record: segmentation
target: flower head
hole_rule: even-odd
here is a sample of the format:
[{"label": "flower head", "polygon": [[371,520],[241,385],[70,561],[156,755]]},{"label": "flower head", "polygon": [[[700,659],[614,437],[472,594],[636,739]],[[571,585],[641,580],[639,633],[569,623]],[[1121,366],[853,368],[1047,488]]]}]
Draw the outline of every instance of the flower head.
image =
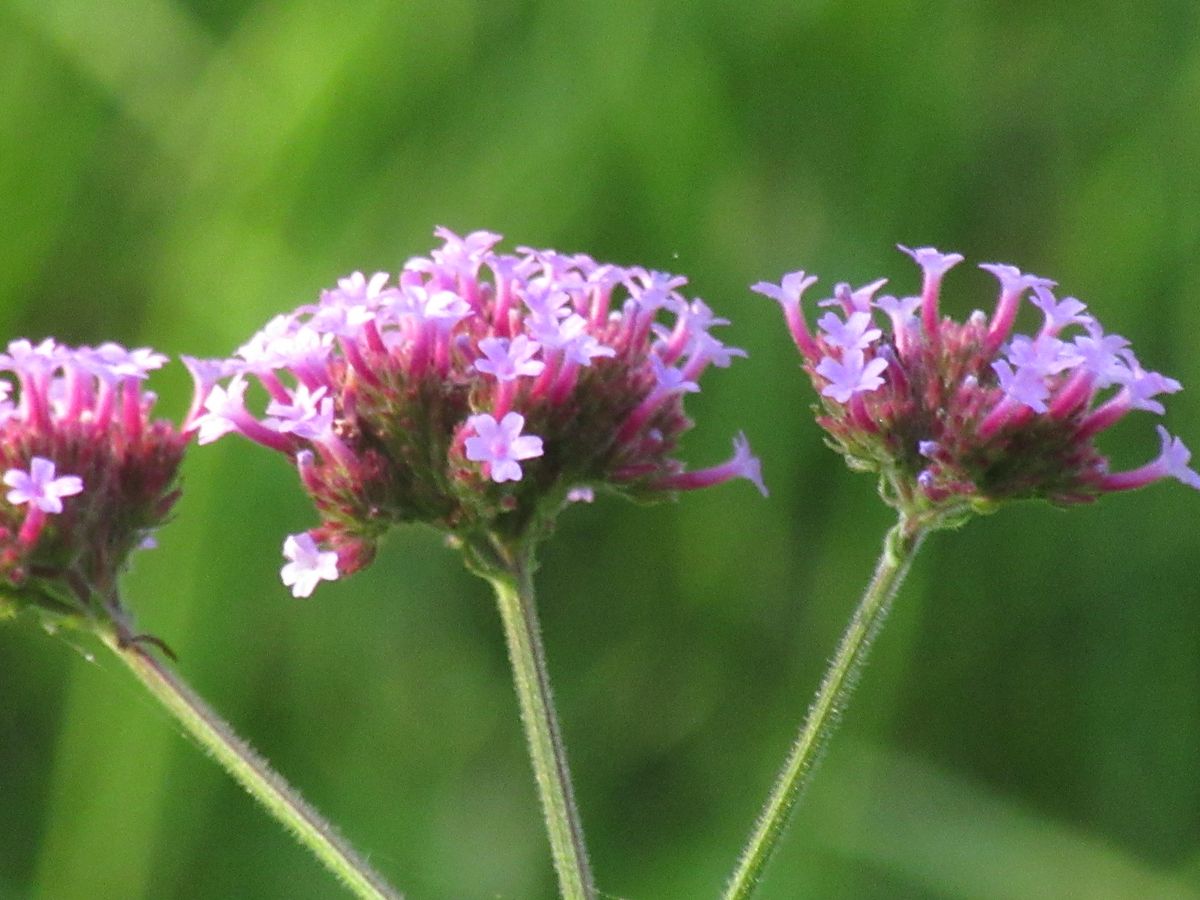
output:
[{"label": "flower head", "polygon": [[[289,544],[288,583],[298,590],[312,590],[312,553],[336,553],[336,568],[323,568],[317,580],[353,573],[371,560],[378,538],[393,524],[425,521],[470,544],[510,544],[541,537],[560,508],[601,488],[648,500],[740,477],[762,486],[756,461],[741,440],[730,463],[690,473],[674,456],[680,438],[691,426],[682,405],[709,366],[724,367],[743,352],[720,341],[711,330],[726,323],[701,301],[682,296],[685,278],[641,268],[598,263],[586,256],[520,247],[515,256],[495,251],[500,236],[484,231],[460,236],[439,227],[440,248],[405,263],[398,276],[352,274],[311,304],[273,320],[229,361],[189,362],[203,398],[188,421],[206,443],[232,431],[291,457],[322,518],[306,545]],[[870,330],[852,316],[846,339],[871,341]],[[256,381],[266,400],[247,399],[247,387]]]},{"label": "flower head", "polygon": [[[928,248],[902,248],[921,267],[923,278],[920,296],[872,298],[879,283],[873,283],[865,301],[840,284],[833,300],[820,304],[842,307],[847,318],[826,312],[811,333],[800,316],[798,288],[811,286],[811,277],[786,276],[784,286],[757,284],[753,290],[782,301],[790,331],[821,400],[818,421],[853,466],[880,472],[888,499],[907,513],[927,512],[945,516],[1011,499],[1042,498],[1059,503],[1084,502],[1109,491],[1134,488],[1168,476],[1200,489],[1200,476],[1190,468],[1187,447],[1160,428],[1163,450],[1158,459],[1136,470],[1113,473],[1092,439],[1133,410],[1165,411],[1155,396],[1180,390],[1179,382],[1142,368],[1123,337],[1106,333],[1078,299],[1054,297],[1053,282],[998,263],[980,266],[998,279],[1001,291],[991,318],[978,313],[962,324],[940,316],[938,306],[942,277],[963,258]],[[1026,296],[1042,315],[1042,326],[1032,335],[1012,334],[1020,305]]]},{"label": "flower head", "polygon": [[161,366],[166,358],[146,348],[129,350],[116,344],[74,348],[47,339],[36,345],[24,340],[12,341],[0,358],[0,369],[16,381],[0,376],[0,476],[8,489],[0,502],[0,600],[36,608],[48,615],[65,615],[107,621],[129,638],[128,619],[117,599],[116,580],[129,555],[137,548],[153,545],[153,532],[166,518],[178,496],[175,477],[189,436],[167,421],[151,419],[154,397],[141,386],[150,371]]}]

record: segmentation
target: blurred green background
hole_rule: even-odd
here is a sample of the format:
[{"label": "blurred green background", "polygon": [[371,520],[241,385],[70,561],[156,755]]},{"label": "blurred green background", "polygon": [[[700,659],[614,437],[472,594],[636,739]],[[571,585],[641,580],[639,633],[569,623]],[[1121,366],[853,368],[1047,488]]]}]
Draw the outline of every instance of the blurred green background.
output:
[{"label": "blurred green background", "polygon": [[[274,313],[300,305],[350,269],[391,269],[432,247],[432,226],[502,231],[509,240],[675,271],[734,324],[722,335],[752,356],[706,378],[685,456],[697,467],[726,458],[731,433],[744,428],[764,463],[768,502],[743,482],[646,509],[608,499],[569,512],[544,552],[539,584],[546,643],[596,872],[607,897],[711,898],[729,870],[872,564],[889,517],[868,477],[852,475],[824,445],[806,410],[812,398],[776,306],[746,288],[799,267],[857,284],[888,274],[896,290],[916,289],[916,270],[892,246],[931,244],[1052,277],[1133,343],[1145,364],[1184,381],[1166,422],[1195,448],[1200,440],[1200,8],[1192,0],[1131,2],[531,2],[268,0],[0,0],[0,335],[149,344],[170,354],[226,355]],[[901,595],[816,784],[769,873],[762,898],[1200,898],[1200,499],[1175,483],[1063,513],[1041,504],[1016,507],[929,541]],[[372,569],[296,602],[278,581],[282,537],[316,522],[283,460],[231,439],[191,453],[178,517],[125,580],[139,622],[179,651],[181,672],[412,898],[549,898],[554,885],[492,600],[431,531],[396,532]],[[337,886],[174,727],[118,665],[20,622],[0,630],[0,898],[337,898]],[[944,308],[958,316],[993,302],[992,279],[964,265],[949,276]],[[1103,441],[1122,466],[1157,452],[1149,416],[1136,416]],[[156,380],[163,409],[178,418],[189,398],[179,365]]]}]

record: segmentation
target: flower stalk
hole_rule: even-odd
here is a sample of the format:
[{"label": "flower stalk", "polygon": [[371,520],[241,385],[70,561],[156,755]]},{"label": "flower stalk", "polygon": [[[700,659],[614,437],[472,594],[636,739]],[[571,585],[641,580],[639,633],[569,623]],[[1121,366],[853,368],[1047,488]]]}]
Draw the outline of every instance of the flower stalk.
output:
[{"label": "flower stalk", "polygon": [[596,895],[579,814],[575,803],[564,743],[553,700],[537,614],[532,580],[533,564],[531,550],[512,555],[506,565],[487,568],[483,574],[494,588],[506,638],[521,715],[562,897],[566,900],[592,900]]},{"label": "flower stalk", "polygon": [[197,742],[246,790],[360,900],[398,900],[402,896],[387,884],[286,781],[223,720],[175,673],[142,646],[141,640],[124,638],[114,630],[99,631],[102,640]]},{"label": "flower stalk", "polygon": [[753,832],[725,889],[724,900],[743,900],[751,895],[787,826],[791,812],[811,781],[817,765],[846,705],[871,646],[926,534],[935,526],[901,516],[899,522],[888,532],[873,578],[866,589],[825,674],[799,734],[791,749],[757,821]]}]

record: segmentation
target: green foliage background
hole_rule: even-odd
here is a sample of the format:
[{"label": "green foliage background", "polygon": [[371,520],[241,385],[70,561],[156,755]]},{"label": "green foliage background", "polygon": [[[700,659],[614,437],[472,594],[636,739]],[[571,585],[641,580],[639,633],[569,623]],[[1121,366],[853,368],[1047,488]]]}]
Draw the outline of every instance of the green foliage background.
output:
[{"label": "green foliage background", "polygon": [[[624,2],[233,0],[0,0],[0,336],[152,345],[171,354],[225,355],[276,312],[299,305],[348,270],[391,268],[432,246],[432,226],[503,231],[509,240],[687,273],[693,290],[735,321],[725,336],[752,352],[688,402],[698,424],[685,450],[695,466],[725,458],[731,433],[744,428],[764,462],[768,502],[742,482],[650,509],[607,500],[568,512],[544,553],[539,590],[548,652],[598,879],[609,897],[710,898],[729,870],[869,570],[889,519],[870,483],[825,449],[806,409],[812,398],[775,306],[746,287],[797,268],[859,283],[889,274],[898,290],[916,289],[916,271],[892,246],[930,244],[1054,277],[1133,343],[1146,364],[1183,380],[1167,424],[1200,448],[1200,8],[1193,2]],[[812,792],[769,875],[762,898],[1200,897],[1200,618],[1198,497],[1175,484],[1064,513],[1039,504],[1013,508],[927,542]],[[231,439],[191,453],[178,517],[125,580],[139,622],[179,651],[181,672],[412,898],[551,897],[553,882],[496,615],[487,591],[429,531],[396,532],[372,569],[296,602],[277,581],[282,537],[315,521],[282,459]],[[94,659],[22,621],[0,629],[0,898],[335,898],[336,885],[173,727],[112,658]],[[993,302],[991,278],[963,265],[949,277],[945,308],[958,316]],[[1157,450],[1148,416],[1104,439],[1120,465],[1135,465]],[[188,379],[178,365],[156,382],[166,411],[183,413]]]}]

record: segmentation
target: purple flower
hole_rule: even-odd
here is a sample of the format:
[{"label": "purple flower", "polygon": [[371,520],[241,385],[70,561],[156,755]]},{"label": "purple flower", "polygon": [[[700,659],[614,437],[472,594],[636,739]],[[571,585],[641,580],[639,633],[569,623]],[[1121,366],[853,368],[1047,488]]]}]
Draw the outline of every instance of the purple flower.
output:
[{"label": "purple flower", "polygon": [[311,391],[306,385],[299,384],[289,402],[271,401],[266,410],[269,417],[264,423],[282,433],[289,433],[316,441],[323,441],[330,435],[333,425],[333,401],[327,394],[327,387],[323,386]]},{"label": "purple flower", "polygon": [[1129,341],[1118,335],[1104,335],[1094,321],[1088,320],[1089,334],[1076,336],[1073,342],[1073,352],[1079,359],[1082,370],[1087,373],[1096,388],[1101,389],[1126,380],[1130,374],[1130,368],[1122,352],[1128,347]]},{"label": "purple flower", "polygon": [[496,252],[496,234],[475,231],[463,237],[439,228],[442,245],[426,256],[408,259],[397,276],[352,274],[312,303],[273,319],[230,359],[213,363],[189,361],[199,396],[186,422],[205,444],[232,432],[287,456],[320,514],[320,524],[307,532],[321,552],[336,553],[338,573],[348,576],[370,562],[380,536],[393,524],[425,521],[469,544],[490,537],[512,544],[539,539],[579,485],[647,500],[741,476],[741,468],[704,469],[694,482],[673,454],[691,423],[682,406],[707,369],[724,367],[745,353],[714,336],[724,321],[700,300],[683,296],[683,276],[598,262],[585,255],[519,248],[516,256]]},{"label": "purple flower", "polygon": [[932,247],[926,247],[913,249],[902,245],[897,245],[899,249],[911,257],[922,269],[926,277],[940,277],[951,268],[964,260],[963,255],[956,253],[943,253]]},{"label": "purple flower", "polygon": [[980,268],[994,275],[1001,283],[1001,295],[989,327],[985,341],[985,352],[992,352],[1007,339],[1013,325],[1021,298],[1026,290],[1040,288],[1048,290],[1056,285],[1053,281],[1024,273],[1011,265],[1003,264],[980,264]]},{"label": "purple flower", "polygon": [[662,485],[674,490],[691,489],[719,484],[734,478],[740,478],[750,481],[765,498],[769,493],[762,479],[760,461],[751,453],[748,442],[743,434],[738,434],[733,440],[734,452],[730,460],[720,465],[701,470],[676,474],[663,479]]},{"label": "purple flower", "polygon": [[921,319],[927,334],[936,335],[938,330],[939,314],[940,286],[945,273],[964,259],[962,255],[956,253],[944,254],[932,247],[913,249],[897,244],[899,249],[907,254],[921,267],[923,274],[923,282],[921,298]]},{"label": "purple flower", "polygon": [[131,351],[115,343],[109,342],[94,348],[81,348],[77,356],[79,363],[86,369],[105,381],[115,381],[122,378],[146,379],[150,371],[160,368],[167,362],[167,357],[148,348],[141,348]]},{"label": "purple flower", "polygon": [[321,292],[320,300],[323,305],[351,307],[368,306],[382,295],[384,287],[389,279],[388,272],[376,272],[369,279],[361,272],[356,271],[345,277],[338,280],[336,288]]},{"label": "purple flower", "polygon": [[[0,462],[6,502],[0,503],[0,593],[51,618],[81,616],[96,624],[111,625],[122,639],[131,637],[131,617],[120,605],[116,581],[131,552],[152,544],[153,532],[167,518],[179,494],[175,481],[190,434],[166,421],[152,419],[155,395],[142,387],[148,373],[165,363],[165,357],[147,348],[130,350],[114,343],[74,348],[46,339],[36,345],[26,340],[13,340],[0,360],[0,368],[14,374],[19,385],[19,403],[9,400],[14,384],[0,377]],[[195,408],[202,407],[201,389],[199,382]]]},{"label": "purple flower", "polygon": [[293,597],[301,598],[310,596],[321,580],[333,581],[338,579],[337,553],[333,551],[320,551],[311,535],[304,533],[298,535],[287,536],[284,543],[283,554],[289,562],[283,566],[280,573],[282,582],[292,588]]},{"label": "purple flower", "polygon": [[840,403],[846,403],[854,394],[876,390],[885,383],[882,374],[887,369],[887,361],[882,358],[874,358],[867,362],[862,351],[858,349],[844,351],[840,360],[829,356],[823,358],[818,364],[815,371],[829,382],[821,391],[822,395],[830,397]]},{"label": "purple flower", "polygon": [[491,479],[497,483],[522,480],[522,471],[518,461],[542,456],[543,452],[542,438],[532,435],[520,435],[526,421],[523,416],[514,412],[508,412],[499,423],[488,413],[468,417],[467,427],[476,433],[465,441],[466,456],[469,460],[486,463]]},{"label": "purple flower", "polygon": [[[1108,491],[1130,489],[1168,476],[1198,487],[1183,444],[1163,433],[1164,449],[1158,460],[1129,472],[1110,473],[1109,462],[1094,444],[1095,437],[1133,411],[1165,412],[1157,396],[1179,390],[1178,381],[1143,369],[1121,335],[1107,335],[1078,299],[1054,297],[1053,282],[1001,263],[980,266],[998,279],[1001,288],[991,317],[977,312],[961,324],[937,314],[942,276],[963,257],[927,248],[902,248],[922,269],[922,296],[855,301],[841,284],[831,305],[843,308],[845,320],[830,312],[821,317],[816,338],[799,316],[799,292],[759,283],[753,289],[782,300],[788,325],[821,402],[818,421],[854,468],[878,471],[884,495],[907,513],[946,513],[948,519],[965,509],[1017,498],[1045,498],[1057,503],[1084,502]],[[1011,334],[1021,301],[1028,295],[1045,320],[1035,334]],[[890,329],[881,328],[875,312],[886,318]],[[798,288],[812,283],[805,274]]]},{"label": "purple flower", "polygon": [[1035,366],[1027,365],[1014,369],[1007,360],[998,360],[992,363],[992,367],[996,374],[999,386],[1007,397],[1040,413],[1048,410],[1046,402],[1052,392],[1047,385],[1045,373]]},{"label": "purple flower", "polygon": [[758,282],[752,286],[751,290],[778,301],[783,309],[793,340],[803,355],[808,356],[819,355],[819,348],[808,329],[801,306],[802,294],[818,280],[816,276],[809,276],[802,270],[783,275],[779,286],[769,282]]},{"label": "purple flower", "polygon": [[479,342],[479,349],[484,353],[484,357],[475,361],[474,366],[477,370],[491,375],[500,381],[511,381],[521,376],[537,376],[545,369],[545,362],[531,358],[541,349],[541,345],[523,335],[519,335],[511,340],[504,338],[485,338]]},{"label": "purple flower", "polygon": [[651,355],[650,360],[659,391],[666,393],[677,392],[695,393],[700,391],[699,385],[695,382],[687,379],[681,370],[667,365],[656,356]]},{"label": "purple flower", "polygon": [[1059,302],[1047,284],[1034,284],[1033,289],[1033,296],[1030,301],[1046,315],[1041,334],[1054,336],[1066,326],[1087,324],[1091,317],[1082,314],[1087,306],[1074,297],[1068,297]]},{"label": "purple flower", "polygon": [[874,295],[887,283],[887,279],[879,279],[855,290],[847,283],[841,282],[834,286],[834,297],[818,302],[819,307],[841,307],[847,316],[857,312],[869,313],[874,303]]},{"label": "purple flower", "polygon": [[880,330],[872,326],[872,319],[869,312],[861,311],[852,313],[844,323],[835,313],[826,313],[818,322],[818,326],[821,330],[826,343],[844,350],[865,350],[883,334]]},{"label": "purple flower", "polygon": [[1164,478],[1171,477],[1192,488],[1200,490],[1200,475],[1188,466],[1192,455],[1189,450],[1179,438],[1171,436],[1161,424],[1156,429],[1160,437],[1162,448],[1158,458],[1137,469],[1103,476],[1102,481],[1105,490],[1126,490],[1139,488]]},{"label": "purple flower", "polygon": [[56,476],[56,465],[48,459],[36,456],[31,459],[29,470],[9,469],[3,476],[3,482],[12,489],[5,495],[8,502],[18,505],[27,503],[47,513],[56,514],[63,512],[62,498],[80,494],[84,488],[82,479],[74,475]]}]

